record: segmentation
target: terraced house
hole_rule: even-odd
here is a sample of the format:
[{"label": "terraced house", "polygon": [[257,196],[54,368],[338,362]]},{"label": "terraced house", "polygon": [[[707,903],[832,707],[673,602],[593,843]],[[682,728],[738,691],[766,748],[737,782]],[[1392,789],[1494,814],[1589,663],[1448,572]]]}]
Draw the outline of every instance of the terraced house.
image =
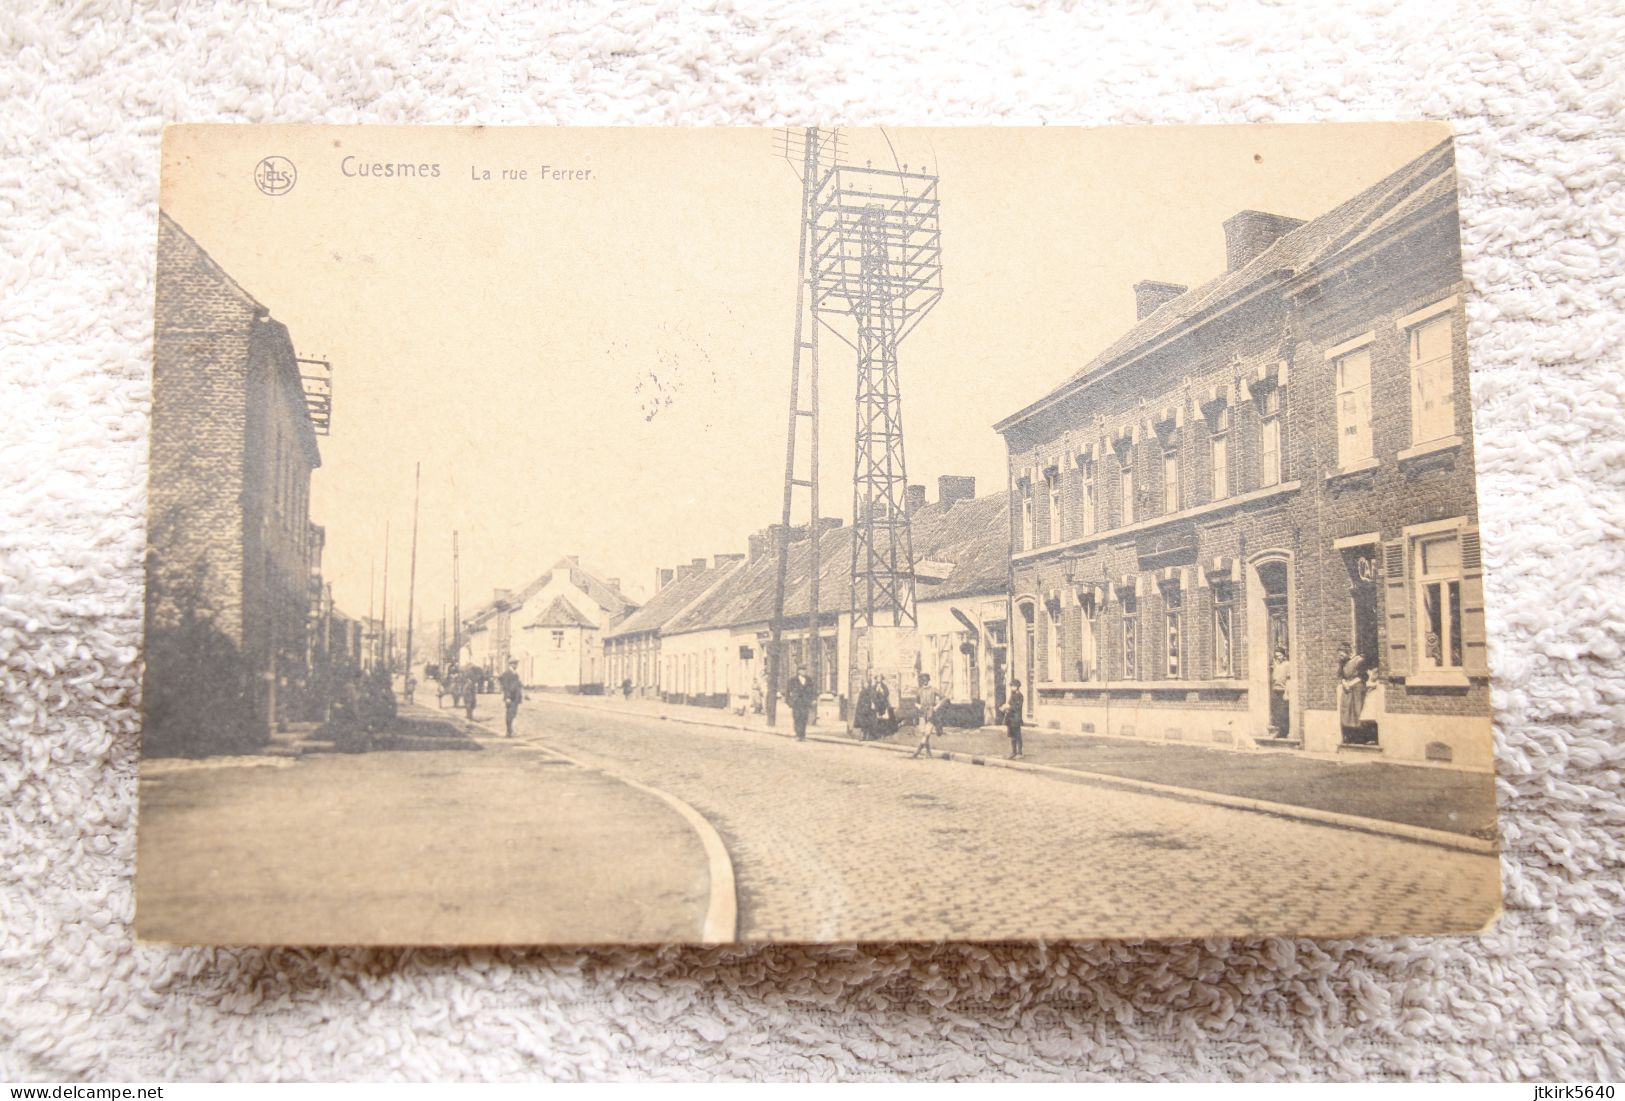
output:
[{"label": "terraced house", "polygon": [[[1197,289],[1153,281],[1136,284],[1137,323],[1049,394],[997,424],[1010,453],[1014,674],[1028,680],[1031,719],[1067,731],[1490,768],[1489,694],[1453,153],[1448,140],[1322,216],[1308,222],[1247,210],[1223,223],[1228,269]],[[1363,686],[1348,689],[1343,645],[1363,659]],[[1359,691],[1355,707],[1338,712],[1344,691]]]},{"label": "terraced house", "polygon": [[[951,705],[949,722],[962,726],[979,725],[1003,702],[1006,689],[1007,563],[1005,537],[1008,506],[1005,492],[976,497],[974,477],[946,475],[938,478],[938,500],[927,502],[925,485],[908,486],[907,501],[913,531],[921,666]],[[756,706],[765,696],[777,567],[771,529],[750,537],[747,556],[660,627],[658,693],[668,701],[739,710]],[[855,695],[851,617],[852,529],[828,517],[820,525],[819,713],[827,721],[848,716]],[[807,619],[812,560],[804,528],[792,538],[788,564],[784,629],[785,652],[778,692],[798,664],[812,664],[813,645]],[[900,700],[915,687],[893,684],[894,699]]]}]

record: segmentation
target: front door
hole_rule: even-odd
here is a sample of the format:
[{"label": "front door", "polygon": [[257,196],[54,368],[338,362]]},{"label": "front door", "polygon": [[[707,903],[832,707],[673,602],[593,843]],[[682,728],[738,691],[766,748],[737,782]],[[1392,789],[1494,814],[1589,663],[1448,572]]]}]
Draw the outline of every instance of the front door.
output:
[{"label": "front door", "polygon": [[1251,570],[1248,600],[1249,687],[1251,724],[1256,738],[1294,742],[1300,741],[1294,715],[1305,671],[1294,650],[1291,628],[1289,567],[1286,558],[1271,557],[1256,561]]},{"label": "front door", "polygon": [[1025,710],[1025,719],[1031,720],[1033,716],[1036,691],[1034,680],[1036,663],[1035,656],[1036,638],[1034,605],[1024,603],[1021,607],[1023,638],[1023,665],[1022,686],[1024,690]]}]

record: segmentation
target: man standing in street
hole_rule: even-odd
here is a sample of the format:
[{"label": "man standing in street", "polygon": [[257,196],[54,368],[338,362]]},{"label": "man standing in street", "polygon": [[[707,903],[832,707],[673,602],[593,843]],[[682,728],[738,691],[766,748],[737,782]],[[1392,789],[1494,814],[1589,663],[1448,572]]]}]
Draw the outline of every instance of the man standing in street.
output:
[{"label": "man standing in street", "polygon": [[479,686],[479,671],[471,664],[463,672],[459,690],[467,719],[472,722],[475,714],[477,693]]},{"label": "man standing in street", "polygon": [[517,670],[517,660],[509,660],[507,669],[498,680],[505,706],[505,720],[507,737],[513,737],[514,718],[523,699],[522,686]]},{"label": "man standing in street", "polygon": [[810,713],[814,700],[814,689],[807,675],[805,666],[798,666],[796,674],[789,680],[786,691],[786,700],[791,707],[796,740],[805,740]]}]

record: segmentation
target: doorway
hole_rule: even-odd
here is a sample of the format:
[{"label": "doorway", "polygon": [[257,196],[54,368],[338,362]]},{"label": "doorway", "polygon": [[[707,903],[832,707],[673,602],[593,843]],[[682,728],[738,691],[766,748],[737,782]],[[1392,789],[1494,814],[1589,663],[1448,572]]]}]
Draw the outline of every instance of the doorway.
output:
[{"label": "doorway", "polygon": [[1036,689],[1034,682],[1036,663],[1035,657],[1036,641],[1035,606],[1030,602],[1019,605],[1022,621],[1022,686],[1024,690],[1025,711],[1024,718],[1029,721],[1033,718]]},{"label": "doorway", "polygon": [[[1345,560],[1349,577],[1352,636],[1349,640],[1355,654],[1362,659],[1361,670],[1368,680],[1379,664],[1379,600],[1375,543],[1345,549]],[[1360,712],[1361,720],[1356,726],[1341,721],[1343,738],[1346,743],[1375,745],[1378,741],[1377,700],[1368,686],[1354,686],[1361,698],[1349,704]],[[1341,720],[1344,708],[1343,691],[1340,683],[1338,694],[1338,711]]]},{"label": "doorway", "polygon": [[1247,598],[1249,682],[1249,718],[1255,739],[1299,745],[1301,741],[1300,724],[1303,668],[1294,649],[1291,600],[1292,566],[1290,556],[1283,552],[1266,552],[1250,561]]}]

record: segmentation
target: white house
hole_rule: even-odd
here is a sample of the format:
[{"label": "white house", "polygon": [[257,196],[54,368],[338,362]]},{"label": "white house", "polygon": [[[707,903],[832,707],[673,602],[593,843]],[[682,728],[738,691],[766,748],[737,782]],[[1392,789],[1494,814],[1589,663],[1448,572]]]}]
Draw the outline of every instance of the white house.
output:
[{"label": "white house", "polygon": [[526,686],[570,692],[601,693],[604,681],[603,634],[638,607],[621,591],[618,579],[602,577],[582,565],[576,556],[566,556],[518,592],[498,590],[491,603],[480,609],[466,622],[464,660],[499,673],[511,659],[518,662],[518,672]]}]

